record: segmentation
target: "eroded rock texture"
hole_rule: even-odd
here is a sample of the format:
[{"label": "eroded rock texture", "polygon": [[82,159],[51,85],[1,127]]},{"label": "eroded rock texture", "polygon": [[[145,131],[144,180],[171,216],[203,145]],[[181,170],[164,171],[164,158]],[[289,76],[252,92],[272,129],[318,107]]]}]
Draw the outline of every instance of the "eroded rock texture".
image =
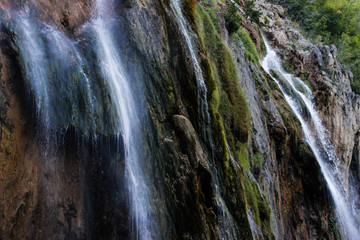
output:
[{"label": "eroded rock texture", "polygon": [[[294,239],[335,239],[339,237],[332,203],[319,168],[310,149],[304,141],[300,125],[274,81],[262,69],[257,59],[250,56],[242,37],[228,36],[223,15],[226,6],[221,2],[185,1],[183,11],[188,23],[188,29],[207,88],[209,120],[204,119],[199,112],[197,82],[194,65],[186,41],[180,28],[177,14],[169,1],[153,0],[126,0],[113,2],[112,6],[116,40],[128,75],[137,90],[135,99],[141,112],[141,128],[144,133],[144,168],[151,170],[154,205],[151,218],[161,231],[152,234],[154,239],[237,239]],[[100,75],[99,63],[94,52],[96,45],[89,28],[96,13],[94,2],[85,0],[69,1],[1,1],[0,56],[0,239],[133,239],[125,175],[123,141],[114,132],[113,107],[106,82]],[[29,87],[28,77],[21,56],[17,30],[9,23],[17,13],[29,11],[32,18],[52,26],[69,39],[83,56],[85,73],[96,87],[92,99],[97,108],[82,120],[82,112],[73,105],[55,106],[61,116],[49,131],[43,131],[36,110],[36,97]],[[280,50],[284,60],[296,74],[305,74],[316,96],[318,105],[340,158],[344,160],[344,171],[355,173],[359,167],[359,97],[352,93],[350,87],[351,73],[342,70],[336,59],[336,48],[332,46],[319,48],[303,39],[295,30],[288,31],[284,12],[281,7],[260,3],[259,8],[282,19],[281,26],[272,28],[265,27],[264,32]],[[264,49],[258,26],[243,18],[243,31],[250,36],[260,57]],[[54,93],[65,99],[77,95],[66,88]],[[307,51],[290,48],[288,43],[298,39],[294,44],[309,46]],[[79,84],[76,73],[65,77]],[[231,216],[231,221],[224,225],[226,216]],[[89,103],[84,103],[81,108],[90,108]],[[276,22],[270,17],[270,25]],[[90,119],[97,123],[94,128]]]}]

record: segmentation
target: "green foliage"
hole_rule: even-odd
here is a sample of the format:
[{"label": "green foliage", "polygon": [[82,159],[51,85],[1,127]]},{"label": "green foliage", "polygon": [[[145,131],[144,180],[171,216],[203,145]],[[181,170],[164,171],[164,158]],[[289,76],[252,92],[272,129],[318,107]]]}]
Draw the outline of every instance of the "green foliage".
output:
[{"label": "green foliage", "polygon": [[268,17],[266,15],[264,19],[266,25],[269,24],[270,21]]},{"label": "green foliage", "polygon": [[329,221],[329,228],[330,232],[334,235],[336,235],[337,231],[338,231],[336,221],[336,217],[335,217],[333,212],[331,212],[329,216],[328,223]]},{"label": "green foliage", "polygon": [[221,32],[221,28],[218,17],[216,13],[216,10],[210,8],[209,10],[208,8],[208,13],[211,19],[212,23],[213,23],[215,28],[218,33]]},{"label": "green foliage", "polygon": [[259,23],[259,20],[262,14],[260,11],[254,9],[255,5],[255,2],[252,0],[248,0],[245,4],[245,14],[252,22]]},{"label": "green foliage", "polygon": [[235,3],[228,3],[227,6],[227,12],[224,13],[225,25],[229,33],[230,34],[231,34],[239,30],[241,23],[241,18],[239,14],[238,13],[237,14],[238,10],[235,4]]},{"label": "green foliage", "polygon": [[309,78],[309,72],[305,71],[300,74],[300,78],[304,81],[307,81]]},{"label": "green foliage", "polygon": [[346,68],[350,68],[354,74],[354,81],[352,84],[353,91],[358,94],[360,94],[360,14],[360,0],[271,0],[269,1],[287,7],[290,15],[295,21],[299,22],[301,26],[307,33],[311,37],[317,42],[328,44],[335,43],[337,46],[339,51],[338,56],[339,59]]},{"label": "green foliage", "polygon": [[354,81],[351,85],[353,91],[356,93],[360,94],[360,81]]}]

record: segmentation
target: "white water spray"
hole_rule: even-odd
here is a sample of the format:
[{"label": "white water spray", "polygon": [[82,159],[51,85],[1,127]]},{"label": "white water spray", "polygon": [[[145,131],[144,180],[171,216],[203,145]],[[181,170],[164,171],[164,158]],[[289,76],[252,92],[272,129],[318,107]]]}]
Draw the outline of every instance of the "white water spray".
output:
[{"label": "white water spray", "polygon": [[124,143],[125,157],[126,179],[128,185],[130,201],[130,211],[132,234],[132,239],[136,239],[147,240],[152,239],[151,233],[151,221],[150,217],[151,207],[149,203],[150,199],[150,192],[147,185],[139,158],[138,145],[141,144],[141,132],[140,134],[141,125],[132,91],[114,40],[114,37],[110,28],[112,19],[108,17],[111,12],[107,1],[97,0],[96,3],[97,15],[93,22],[94,30],[96,35],[97,43],[98,57],[104,78],[108,81],[110,94],[116,106],[121,134],[118,136],[123,138]]},{"label": "white water spray", "polygon": [[45,124],[43,125],[47,126],[49,121],[49,100],[48,85],[47,72],[45,66],[47,66],[45,51],[36,27],[31,23],[27,15],[21,14],[23,15],[19,15],[17,23],[19,27],[18,38],[18,44],[22,46],[20,49],[23,62],[26,71],[29,79],[30,85],[34,93],[35,101],[36,103],[37,113],[42,120]]},{"label": "white water spray", "polygon": [[[320,117],[313,103],[313,97],[309,88],[300,80],[283,70],[280,59],[264,37],[267,53],[266,57],[262,60],[261,64],[266,72],[270,74],[274,79],[283,93],[286,100],[299,120],[301,124],[305,137],[313,152],[320,166],[322,172],[334,201],[336,211],[340,225],[342,234],[346,239],[356,239],[360,236],[359,225],[359,219],[353,212],[350,206],[349,199],[354,198],[350,194],[346,187],[346,182],[340,168],[340,162],[336,155],[334,150],[327,136],[327,132],[323,125]],[[302,102],[306,109],[310,114],[310,119],[308,119],[301,114],[301,107],[298,102]],[[272,74],[272,70],[278,71],[284,78],[285,82],[282,82]]]},{"label": "white water spray", "polygon": [[[62,62],[66,63],[70,66],[76,67],[81,75],[81,80],[85,81],[80,85],[84,85],[86,90],[86,98],[90,105],[93,110],[95,105],[94,101],[92,97],[94,95],[90,83],[90,81],[84,71],[83,68],[84,65],[82,57],[76,48],[74,43],[63,34],[50,25],[46,25],[47,38],[53,42],[51,50],[53,54],[60,58]],[[90,121],[94,121],[93,119]]]},{"label": "white water spray", "polygon": [[[195,72],[197,83],[198,104],[199,108],[199,115],[205,123],[209,125],[210,119],[208,108],[207,97],[207,88],[203,76],[202,70],[196,56],[192,40],[189,33],[188,29],[188,25],[184,15],[183,16],[180,0],[172,0],[171,3],[178,17],[176,18],[183,36],[184,36],[187,46],[189,53],[190,51],[191,60],[193,64]],[[206,132],[206,127],[203,127],[204,131],[204,136],[206,135],[205,130]]]}]

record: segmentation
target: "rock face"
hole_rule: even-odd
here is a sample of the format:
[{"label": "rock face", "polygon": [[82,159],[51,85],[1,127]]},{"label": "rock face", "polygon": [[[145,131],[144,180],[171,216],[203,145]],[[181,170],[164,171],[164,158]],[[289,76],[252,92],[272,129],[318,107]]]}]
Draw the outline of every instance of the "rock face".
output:
[{"label": "rock face", "polygon": [[318,46],[313,44],[301,35],[292,22],[283,17],[285,12],[282,8],[263,1],[258,1],[258,6],[268,18],[269,22],[265,23],[264,17],[262,20],[265,25],[263,30],[268,37],[280,50],[279,54],[282,56],[285,66],[310,84],[313,92],[316,98],[317,107],[321,114],[329,136],[342,163],[343,172],[350,178],[349,174],[351,173],[350,166],[358,166],[357,152],[356,143],[360,128],[359,95],[354,94],[351,89],[352,74],[349,69],[343,69],[336,59],[337,55],[337,49],[335,45],[327,46]]},{"label": "rock face", "polygon": [[[243,18],[243,36],[228,35],[223,16],[224,6],[221,2],[185,1],[183,7],[189,33],[207,88],[209,122],[199,115],[197,80],[188,45],[179,25],[178,17],[169,1],[126,0],[111,2],[116,42],[129,78],[137,90],[135,98],[142,115],[140,128],[144,133],[144,169],[149,170],[153,184],[149,186],[153,199],[153,211],[150,217],[160,231],[152,233],[153,239],[333,239],[339,238],[333,207],[318,165],[303,138],[300,125],[274,81],[262,70],[257,58],[252,55],[246,41],[252,38],[256,54],[262,54],[263,45],[258,26]],[[113,105],[106,80],[102,77],[95,51],[97,47],[90,28],[96,10],[91,0],[59,1],[45,0],[28,2],[19,0],[0,3],[0,193],[0,239],[130,239],[134,238],[126,180],[124,143],[114,130]],[[339,156],[344,162],[344,171],[359,177],[360,136],[359,127],[359,96],[354,95],[350,90],[351,72],[342,70],[336,59],[336,46],[317,47],[302,37],[284,17],[286,13],[281,7],[259,2],[258,6],[270,19],[263,31],[281,51],[284,60],[293,72],[307,79],[316,95],[317,103]],[[59,114],[49,131],[42,129],[41,118],[36,113],[37,98],[29,86],[29,74],[23,60],[18,29],[12,25],[17,12],[28,12],[30,18],[40,22],[37,26],[46,35],[47,24],[65,36],[82,57],[81,70],[72,68],[61,71],[64,64],[52,63],[49,81],[70,80],[77,88],[69,86],[52,90],[59,105],[53,106]],[[82,74],[87,75],[91,86],[96,86],[89,101],[83,100]],[[92,108],[90,113],[81,110]]]}]

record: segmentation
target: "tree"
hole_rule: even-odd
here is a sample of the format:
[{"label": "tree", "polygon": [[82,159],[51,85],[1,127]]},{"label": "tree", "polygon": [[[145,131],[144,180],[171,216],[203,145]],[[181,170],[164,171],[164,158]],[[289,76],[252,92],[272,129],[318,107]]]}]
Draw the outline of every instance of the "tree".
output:
[{"label": "tree", "polygon": [[238,9],[235,4],[236,3],[229,3],[227,6],[227,12],[224,14],[225,22],[226,27],[229,32],[229,34],[231,34],[238,31],[240,27],[241,23],[241,18],[239,14],[238,13]]}]

